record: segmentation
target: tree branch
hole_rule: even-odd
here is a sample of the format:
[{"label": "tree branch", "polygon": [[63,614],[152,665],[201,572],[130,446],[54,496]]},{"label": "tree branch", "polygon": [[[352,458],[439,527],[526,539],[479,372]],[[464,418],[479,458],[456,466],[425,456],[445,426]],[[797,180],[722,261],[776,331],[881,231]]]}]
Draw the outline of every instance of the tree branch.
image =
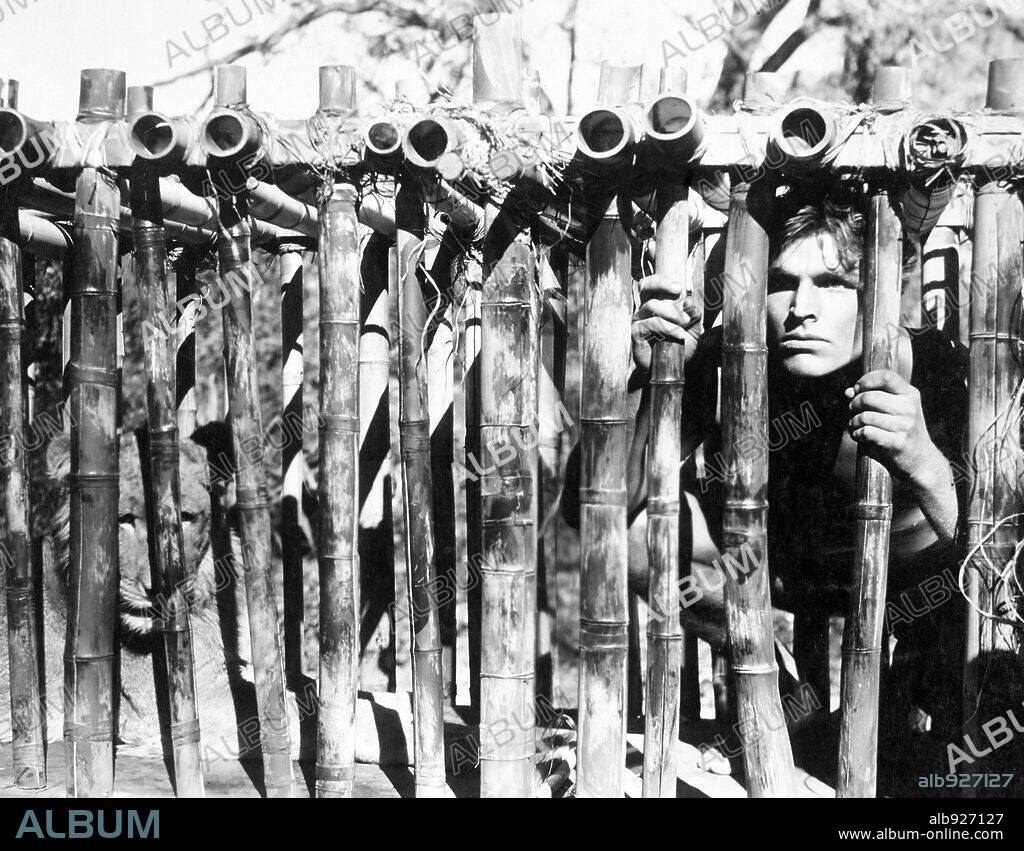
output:
[{"label": "tree branch", "polygon": [[443,25],[447,19],[432,19],[413,9],[405,8],[389,0],[370,0],[360,4],[336,2],[314,2],[300,8],[264,38],[255,39],[217,59],[209,61],[191,70],[173,75],[151,84],[155,86],[166,85],[207,73],[218,65],[234,63],[246,56],[256,53],[267,55],[272,52],[286,35],[331,14],[357,15],[373,12],[380,12],[386,14],[395,21],[397,26],[417,26],[429,30]]}]

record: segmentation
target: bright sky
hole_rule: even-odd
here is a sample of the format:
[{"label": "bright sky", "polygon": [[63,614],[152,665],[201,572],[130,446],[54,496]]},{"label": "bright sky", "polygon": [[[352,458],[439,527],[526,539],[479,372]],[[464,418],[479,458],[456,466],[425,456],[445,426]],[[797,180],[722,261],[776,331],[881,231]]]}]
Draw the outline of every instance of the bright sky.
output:
[{"label": "bright sky", "polygon": [[[128,85],[150,84],[205,63],[208,54],[192,49],[186,36],[196,48],[207,48],[210,57],[217,58],[253,38],[270,32],[285,16],[286,10],[281,0],[222,0],[217,3],[203,0],[0,0],[0,76],[20,80],[20,105],[27,114],[43,118],[72,119],[77,109],[79,71],[91,67],[112,67],[126,72]],[[258,61],[249,66],[249,100],[284,117],[306,117],[315,111],[318,56],[290,51],[291,79],[309,82],[285,92]],[[204,97],[209,81],[201,78],[157,90],[155,108],[174,114],[192,110]],[[224,12],[226,7],[242,25],[237,27],[226,15],[227,32],[210,47],[201,21],[210,15]],[[168,66],[168,40],[173,40],[187,55],[173,55],[173,67]],[[343,19],[333,18],[336,27]]]},{"label": "bright sky", "polygon": [[[128,85],[151,84],[225,56],[231,50],[272,31],[288,16],[284,0],[0,0],[0,76],[20,80],[20,108],[28,115],[43,119],[72,120],[77,109],[79,72],[82,68],[111,67],[126,71]],[[384,61],[366,58],[364,35],[346,27],[343,15],[329,15],[299,35],[285,35],[279,52],[271,59],[247,58],[249,102],[256,108],[284,118],[306,118],[317,106],[317,68],[323,64],[352,63],[390,97],[396,79],[416,74],[415,55],[392,54]],[[664,39],[677,39],[682,11],[697,15],[715,8],[715,0],[580,0],[577,18],[577,50],[574,88],[579,108],[595,93],[600,60],[627,63],[648,62],[650,70],[662,65]],[[546,0],[518,0],[522,5],[525,38],[543,82],[560,111],[564,110],[569,56],[565,33],[560,26],[566,3]],[[712,40],[687,60],[691,92],[700,98],[711,95],[725,49],[723,40]],[[209,79],[203,76],[156,90],[155,108],[173,115],[195,111],[208,91]],[[388,32],[388,22],[381,16],[362,15],[359,27]],[[209,23],[216,41],[210,44],[202,23],[206,17],[222,14],[225,28]],[[799,0],[785,11],[798,21],[807,0]],[[647,88],[653,94],[657,73],[648,73]],[[430,6],[444,8],[443,0],[431,0]],[[785,37],[786,20],[775,21],[784,28],[778,39]]]}]

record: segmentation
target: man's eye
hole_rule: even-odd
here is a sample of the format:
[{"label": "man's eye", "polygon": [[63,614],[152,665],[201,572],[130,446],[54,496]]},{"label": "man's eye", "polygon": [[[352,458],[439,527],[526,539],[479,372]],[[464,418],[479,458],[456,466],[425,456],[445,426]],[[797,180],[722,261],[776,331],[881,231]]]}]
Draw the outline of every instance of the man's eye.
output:
[{"label": "man's eye", "polygon": [[855,279],[838,276],[829,276],[825,278],[820,279],[816,282],[819,287],[828,288],[835,288],[859,290],[861,288],[859,279]]},{"label": "man's eye", "polygon": [[134,525],[135,521],[135,516],[130,513],[124,513],[119,518],[119,524],[125,524]]},{"label": "man's eye", "polygon": [[787,275],[769,275],[767,283],[767,293],[774,293],[796,289],[796,279]]}]

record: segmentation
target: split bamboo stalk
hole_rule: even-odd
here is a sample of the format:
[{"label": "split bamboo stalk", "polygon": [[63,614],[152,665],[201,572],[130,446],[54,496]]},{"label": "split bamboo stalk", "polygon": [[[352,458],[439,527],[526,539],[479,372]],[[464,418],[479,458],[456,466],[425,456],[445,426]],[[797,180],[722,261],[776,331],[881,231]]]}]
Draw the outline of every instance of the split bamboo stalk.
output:
[{"label": "split bamboo stalk", "polygon": [[[144,335],[145,365],[147,380],[148,438],[153,501],[154,568],[159,604],[157,613],[159,628],[163,634],[176,795],[180,797],[204,797],[204,786],[191,625],[185,594],[186,573],[181,515],[175,371],[176,340],[165,335]],[[167,278],[167,256],[162,225],[158,176],[144,165],[135,171],[131,191],[131,205],[135,219],[134,242],[141,316],[160,316],[171,310]]]},{"label": "split bamboo stalk", "polygon": [[[480,570],[482,551],[480,502],[481,490],[479,477],[469,477],[465,483],[466,505],[467,577],[467,602],[470,707],[479,713],[480,701],[482,590],[482,578]],[[481,344],[481,283],[467,275],[467,290],[464,302],[465,317],[464,326],[465,359],[464,386],[465,450],[466,460],[481,458],[482,450],[480,423],[481,376],[479,355]]]},{"label": "split bamboo stalk", "polygon": [[[967,524],[967,547],[974,554],[966,572],[968,600],[963,691],[964,728],[974,741],[978,741],[978,721],[983,699],[982,670],[995,654],[1016,649],[1012,627],[983,616],[982,612],[1008,617],[1019,601],[1013,599],[995,573],[1005,571],[1014,556],[1019,520],[1002,520],[1019,511],[1019,472],[1020,411],[1012,391],[1021,374],[1014,358],[1016,335],[1012,317],[1015,300],[1019,299],[1022,265],[1020,245],[1024,222],[1020,196],[1015,188],[984,171],[975,197],[973,251],[969,311],[969,384],[968,443],[973,481]],[[990,63],[986,107],[1003,111],[1024,109],[1020,60],[998,60]]]},{"label": "split bamboo stalk", "polygon": [[[859,450],[857,471],[856,542],[853,583],[856,589],[844,630],[841,687],[841,717],[837,797],[875,797],[877,766],[879,685],[892,507],[892,478],[884,466]],[[863,338],[864,342],[863,372],[896,368],[896,339],[889,330],[898,326],[900,316],[901,248],[901,226],[893,207],[893,200],[886,187],[876,186],[871,190],[864,256]]]},{"label": "split bamboo stalk", "polygon": [[[0,229],[0,443],[6,444],[8,450],[0,463],[0,560],[6,593],[8,653],[14,783],[19,789],[39,789],[46,785],[45,747],[39,674],[41,650],[37,640],[36,593],[39,578],[32,553],[28,456],[25,439],[29,424],[23,367],[26,334],[21,253],[14,239],[18,228],[17,206],[11,197],[2,198]],[[14,81],[1,81],[8,104]]]},{"label": "split bamboo stalk", "polygon": [[[113,794],[116,683],[115,666],[117,619],[119,458],[117,424],[118,392],[117,361],[117,280],[120,197],[115,174],[106,168],[85,167],[77,177],[73,242],[75,246],[70,295],[70,341],[67,374],[72,421],[71,432],[69,596],[65,653],[64,728],[67,796],[71,797],[108,797]],[[95,68],[81,73],[80,120],[105,120],[123,113],[125,97],[125,73]]]},{"label": "split bamboo stalk", "polygon": [[552,701],[557,693],[557,593],[559,526],[558,496],[561,486],[563,429],[566,425],[560,418],[564,409],[566,365],[568,338],[567,318],[568,254],[563,248],[543,248],[542,253],[542,267],[550,276],[550,292],[556,294],[545,299],[545,316],[541,329],[541,360],[538,391],[539,457],[537,499],[538,533],[542,538],[538,551],[538,567],[537,647],[535,670],[537,696]]},{"label": "split bamboo stalk", "polygon": [[[684,384],[684,345],[670,341],[656,341],[652,347],[650,388],[651,419],[647,458],[647,539],[649,570],[648,668],[644,757],[643,796],[649,798],[676,797],[676,743],[678,739],[682,633],[677,603],[680,562],[680,486],[679,467],[682,451],[681,419]],[[688,235],[687,186],[666,181],[658,190],[657,229],[657,272],[668,280],[687,283]]]},{"label": "split bamboo stalk", "polygon": [[522,235],[514,236],[490,213],[483,257],[480,368],[480,443],[488,447],[494,463],[481,478],[482,578],[480,760],[481,797],[533,797],[534,689],[537,541],[535,479],[538,461],[537,443],[538,331],[539,307],[534,280],[533,256],[529,241]]},{"label": "split bamboo stalk", "polygon": [[770,214],[770,187],[763,181],[754,185],[739,183],[731,191],[726,274],[738,279],[746,273],[754,283],[740,298],[733,288],[727,288],[723,309],[722,378],[722,430],[723,454],[730,476],[726,483],[722,533],[724,553],[747,565],[745,547],[753,554],[754,568],[744,578],[731,572],[725,583],[726,618],[738,724],[749,732],[742,743],[748,794],[752,797],[775,797],[792,795],[794,787],[793,759],[778,690],[778,668],[775,660],[766,531],[768,458],[738,451],[741,445],[764,445],[767,438],[767,402],[766,287],[769,245],[765,222]]},{"label": "split bamboo stalk", "polygon": [[[271,529],[264,462],[265,451],[258,386],[258,366],[253,329],[252,295],[253,279],[250,252],[251,229],[245,194],[233,195],[224,188],[239,184],[237,173],[217,176],[219,211],[218,252],[220,276],[229,281],[233,275],[241,280],[241,290],[222,309],[227,394],[235,459],[236,503],[242,551],[251,646],[266,791],[268,797],[291,797],[292,767],[280,628],[271,564]],[[237,66],[220,66],[217,70],[216,106],[245,103],[245,78]],[[223,159],[217,170],[238,170],[238,163]]]},{"label": "split bamboo stalk", "polygon": [[[197,415],[196,380],[196,319],[199,306],[191,300],[177,318],[178,333],[176,363],[176,387],[175,396],[179,437],[188,439],[196,429]],[[175,265],[175,293],[178,304],[185,299],[196,295],[196,270],[199,251],[194,245],[184,245]]]},{"label": "split bamboo stalk", "polygon": [[304,592],[303,587],[302,529],[299,522],[303,482],[303,377],[303,246],[293,241],[279,244],[277,251],[281,286],[282,380],[282,471],[281,526],[283,586],[283,611],[284,659],[286,678],[290,681],[303,675]]},{"label": "split bamboo stalk", "polygon": [[622,797],[625,756],[628,623],[626,491],[627,407],[626,387],[629,364],[629,326],[632,312],[631,253],[628,235],[619,221],[617,202],[613,200],[590,240],[587,251],[587,284],[583,303],[580,502],[581,565],[578,766],[578,797]]},{"label": "split bamboo stalk", "polygon": [[395,578],[390,429],[391,418],[389,385],[391,338],[389,324],[390,276],[389,259],[392,239],[376,233],[367,241],[362,258],[361,332],[359,352],[360,484],[359,559],[364,571],[372,567],[373,575],[367,575],[363,590],[361,646],[366,646],[383,616],[386,635],[379,665],[387,676],[387,691],[396,690]]},{"label": "split bamboo stalk", "polygon": [[359,432],[359,399],[358,370],[360,285],[359,272],[359,227],[355,212],[356,192],[352,185],[339,183],[325,188],[325,198],[320,207],[320,461],[319,465],[320,537],[318,556],[320,567],[320,700],[316,779],[317,797],[352,797],[355,766],[355,721],[359,659],[359,564],[358,560]]},{"label": "split bamboo stalk", "polygon": [[[680,697],[679,712],[681,730],[685,722],[699,720],[701,713],[701,683],[698,639],[694,632],[683,630],[682,666],[680,672]],[[703,308],[705,287],[705,263],[707,248],[707,237],[699,231],[693,236],[695,240],[690,257],[691,285],[695,302]],[[681,539],[679,556],[681,576],[690,575],[693,561],[692,534]],[[680,485],[679,522],[681,529],[691,528],[693,520],[690,504]]]},{"label": "split bamboo stalk", "polygon": [[424,241],[425,219],[424,204],[419,186],[414,177],[403,173],[396,201],[396,221],[398,242],[400,397],[399,428],[402,461],[403,497],[406,522],[406,552],[413,645],[413,679],[416,797],[442,797],[445,789],[443,724],[444,712],[444,681],[436,580],[432,484],[431,480],[427,365],[422,336],[427,317],[420,264]]},{"label": "split bamboo stalk", "polygon": [[440,594],[438,599],[446,702],[452,706],[457,705],[456,551],[457,547],[454,474],[454,348],[453,273],[456,261],[464,249],[454,226],[450,223],[437,247],[430,273],[432,285],[427,287],[432,299],[426,305],[429,320],[425,332],[425,346],[427,354],[432,483],[435,527],[435,562]]}]

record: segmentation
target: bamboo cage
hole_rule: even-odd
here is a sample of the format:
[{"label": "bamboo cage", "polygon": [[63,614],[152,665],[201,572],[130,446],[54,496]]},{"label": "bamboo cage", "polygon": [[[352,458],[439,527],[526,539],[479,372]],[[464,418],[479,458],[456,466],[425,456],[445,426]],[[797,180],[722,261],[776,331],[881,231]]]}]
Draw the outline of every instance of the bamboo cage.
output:
[{"label": "bamboo cage", "polygon": [[[969,342],[971,407],[966,423],[971,494],[961,539],[966,537],[963,725],[977,739],[996,655],[1019,655],[1020,367],[1017,360],[1024,218],[1020,197],[1021,60],[993,63],[987,110],[917,119],[905,69],[880,70],[872,102],[857,108],[793,98],[777,75],[751,74],[737,114],[706,115],[685,92],[685,74],[665,68],[658,97],[643,105],[640,67],[604,66],[595,106],[569,121],[572,132],[554,141],[532,77],[524,81],[519,19],[507,15],[474,31],[474,104],[397,98],[370,116],[356,112],[354,68],[321,68],[319,109],[308,121],[272,121],[247,103],[244,68],[219,67],[214,108],[202,117],[159,114],[144,86],[127,93],[122,72],[86,70],[75,122],[28,119],[7,88],[0,114],[0,147],[20,179],[3,189],[0,243],[0,439],[17,442],[28,429],[22,256],[67,260],[67,347],[71,453],[69,601],[65,653],[65,790],[74,798],[115,793],[119,446],[118,249],[131,247],[144,319],[175,333],[144,340],[154,557],[177,795],[203,795],[205,771],[188,604],[183,600],[195,567],[184,559],[179,448],[196,430],[200,273],[215,255],[218,276],[238,285],[223,307],[224,374],[234,463],[210,483],[213,555],[230,563],[236,522],[246,603],[259,735],[262,782],[266,796],[293,796],[299,735],[288,715],[316,668],[315,730],[314,796],[349,797],[359,794],[362,714],[384,690],[398,691],[401,645],[412,662],[404,745],[417,797],[445,797],[458,785],[451,725],[469,723],[481,797],[536,797],[570,785],[576,797],[674,797],[686,768],[687,738],[713,703],[719,731],[740,730],[744,791],[753,798],[795,794],[798,774],[780,688],[773,616],[768,457],[743,448],[769,442],[768,270],[780,189],[841,176],[865,195],[863,372],[895,365],[895,329],[941,315],[940,331]],[[631,421],[629,337],[644,226],[656,231],[655,269],[704,309],[694,337],[721,326],[722,560],[747,572],[723,569],[726,646],[709,650],[683,627],[682,581],[699,582],[681,466],[691,462],[705,482],[711,453],[691,448],[681,428],[690,391],[684,346],[655,340],[647,389],[650,421]],[[869,798],[879,792],[879,722],[894,489],[884,466],[861,453],[856,472],[854,591],[843,637],[836,795]],[[37,587],[26,461],[0,468],[16,782],[25,789],[46,784],[34,592]],[[254,251],[276,255],[281,315],[280,412],[283,416],[280,571],[275,564],[259,361],[254,333]],[[315,382],[319,391],[314,536],[319,582],[319,659],[305,651],[311,589],[299,543],[305,491],[304,396]],[[822,605],[795,613],[796,671],[829,712],[829,612]],[[971,235],[974,254],[968,305],[954,303],[966,285],[933,264],[901,292],[902,234],[923,241],[922,258],[946,246],[953,231]],[[579,439],[579,560],[566,564],[574,542],[557,517],[571,441],[554,424],[567,409]],[[304,360],[311,332],[304,326],[303,271],[314,251],[318,272],[319,374]],[[646,511],[646,602],[630,589],[630,508]],[[631,505],[626,486],[632,426],[646,445],[644,505]],[[566,607],[578,605],[578,696],[566,699]],[[576,766],[542,772],[537,761],[574,746]],[[644,757],[626,762],[633,722]],[[974,179],[973,211],[954,199]],[[392,396],[399,412],[392,446]]]},{"label": "bamboo cage", "polygon": [[[3,572],[6,590],[14,779],[18,788],[37,789],[46,785],[45,749],[39,675],[41,649],[37,640],[36,607],[37,566],[31,554],[29,480],[26,455],[22,452],[19,457],[0,466],[0,499],[4,508],[0,518],[0,542],[4,556]],[[30,421],[23,371],[23,340],[25,336],[25,320],[22,258],[18,237],[18,213],[16,204],[9,191],[0,203],[0,368],[0,434],[5,443],[22,444]],[[15,109],[17,102],[18,82],[7,79],[1,83],[3,105]]]}]

